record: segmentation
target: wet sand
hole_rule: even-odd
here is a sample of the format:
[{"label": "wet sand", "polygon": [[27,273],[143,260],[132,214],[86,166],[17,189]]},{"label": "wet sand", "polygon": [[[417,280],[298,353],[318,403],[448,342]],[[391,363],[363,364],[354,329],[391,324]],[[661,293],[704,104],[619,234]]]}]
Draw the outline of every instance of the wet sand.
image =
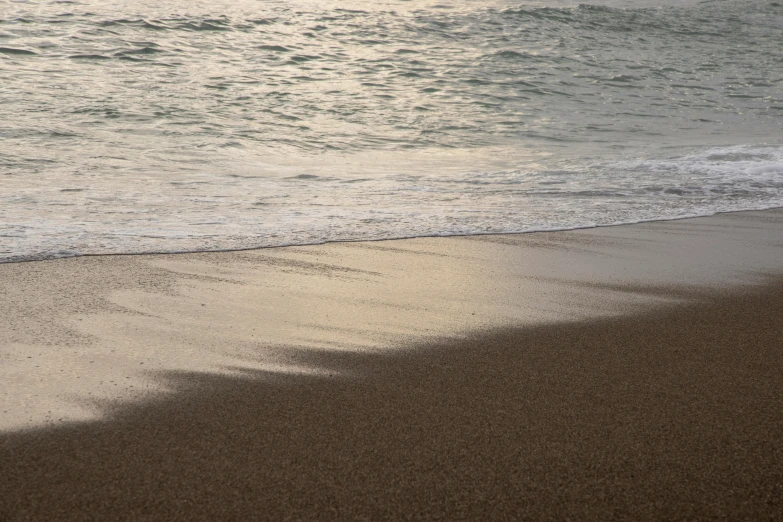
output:
[{"label": "wet sand", "polygon": [[0,520],[190,520],[199,519],[328,520],[711,519],[774,519],[783,517],[783,295],[783,212],[774,211],[566,233],[427,239],[199,255],[88,258],[0,266],[5,320],[2,324],[3,431],[0,436]]}]

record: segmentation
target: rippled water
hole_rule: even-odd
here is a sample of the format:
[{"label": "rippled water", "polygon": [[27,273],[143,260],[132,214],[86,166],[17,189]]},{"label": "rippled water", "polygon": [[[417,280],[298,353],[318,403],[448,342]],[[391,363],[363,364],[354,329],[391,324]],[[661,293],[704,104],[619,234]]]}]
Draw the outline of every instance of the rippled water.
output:
[{"label": "rippled water", "polygon": [[571,228],[783,205],[783,2],[737,0],[664,3],[631,1],[584,5],[554,1],[537,3],[401,1],[363,2],[180,0],[117,2],[0,2],[0,261],[82,254],[241,248],[338,240]]}]

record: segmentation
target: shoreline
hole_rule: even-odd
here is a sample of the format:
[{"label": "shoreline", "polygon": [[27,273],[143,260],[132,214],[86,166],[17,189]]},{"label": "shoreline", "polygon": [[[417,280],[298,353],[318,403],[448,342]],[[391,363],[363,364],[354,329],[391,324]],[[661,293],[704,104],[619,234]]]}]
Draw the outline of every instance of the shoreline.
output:
[{"label": "shoreline", "polygon": [[757,519],[783,516],[783,338],[783,209],[564,232],[398,240],[199,254],[79,257],[44,263],[0,263],[0,298],[5,309],[0,328],[0,470],[0,518],[11,520],[160,519],[519,519]]},{"label": "shoreline", "polygon": [[637,221],[623,222],[607,224],[588,225],[566,228],[539,229],[513,232],[481,232],[471,233],[416,235],[384,238],[365,238],[328,240],[312,243],[295,243],[276,245],[233,248],[210,250],[152,251],[117,253],[93,253],[27,258],[29,256],[19,256],[10,260],[0,259],[0,264],[11,263],[21,263],[58,260],[79,257],[137,256],[175,255],[194,254],[245,252],[249,251],[295,247],[302,247],[365,242],[369,243],[389,241],[401,241],[415,239],[448,238],[460,238],[478,236],[511,236],[542,233],[571,232],[575,231],[630,226],[651,223],[661,223],[712,217],[727,214],[731,214],[774,211],[783,209],[783,205],[737,210],[718,211],[706,214],[696,214],[679,217],[646,219]]},{"label": "shoreline", "polygon": [[783,270],[783,209],[756,212],[731,213],[702,218],[548,233],[427,238],[258,249],[236,252],[118,256],[84,256],[39,263],[0,263],[0,295],[5,307],[0,333],[3,362],[0,378],[8,384],[0,397],[0,431],[46,424],[101,418],[101,408],[89,407],[89,400],[136,400],[161,388],[145,374],[154,371],[212,371],[221,373],[250,359],[262,359],[251,364],[285,373],[311,371],[289,363],[290,346],[328,350],[388,350],[429,339],[468,335],[475,331],[544,323],[562,323],[624,315],[684,302],[705,289],[762,284]]}]

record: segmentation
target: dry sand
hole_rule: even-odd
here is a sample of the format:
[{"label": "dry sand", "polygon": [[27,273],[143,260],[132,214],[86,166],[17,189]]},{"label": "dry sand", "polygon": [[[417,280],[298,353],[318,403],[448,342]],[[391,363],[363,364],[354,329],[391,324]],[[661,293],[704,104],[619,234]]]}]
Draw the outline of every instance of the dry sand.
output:
[{"label": "dry sand", "polygon": [[783,509],[783,211],[768,211],[564,233],[409,240],[195,255],[85,258],[0,266],[0,383],[0,520],[387,519],[463,520],[573,519],[781,519]]}]

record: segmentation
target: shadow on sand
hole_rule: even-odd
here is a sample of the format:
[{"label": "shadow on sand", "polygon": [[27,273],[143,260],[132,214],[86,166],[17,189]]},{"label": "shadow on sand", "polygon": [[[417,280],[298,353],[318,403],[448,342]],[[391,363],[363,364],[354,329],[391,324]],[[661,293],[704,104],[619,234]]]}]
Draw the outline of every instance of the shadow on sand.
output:
[{"label": "shadow on sand", "polygon": [[783,286],[776,283],[759,292],[727,296],[636,317],[481,333],[465,340],[436,342],[390,354],[299,352],[301,364],[334,371],[335,377],[240,372],[237,376],[181,373],[158,375],[174,392],[150,401],[115,408],[105,420],[0,435],[0,518],[4,520],[341,520],[696,519],[700,518],[767,519],[783,516]]}]

